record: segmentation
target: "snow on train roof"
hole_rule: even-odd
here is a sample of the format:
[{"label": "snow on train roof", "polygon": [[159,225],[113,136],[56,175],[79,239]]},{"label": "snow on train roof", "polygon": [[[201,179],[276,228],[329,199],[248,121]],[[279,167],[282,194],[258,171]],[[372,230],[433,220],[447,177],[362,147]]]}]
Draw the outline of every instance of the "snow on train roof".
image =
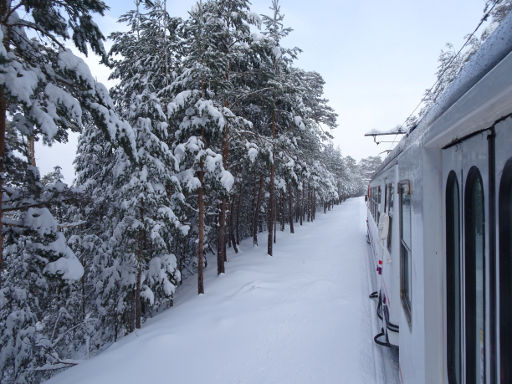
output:
[{"label": "snow on train roof", "polygon": [[414,144],[419,145],[422,138],[428,131],[434,122],[441,116],[458,100],[489,72],[508,54],[512,51],[512,11],[487,39],[480,48],[470,59],[465,65],[459,74],[453,81],[421,120],[416,127],[411,130],[397,145],[393,150],[385,159],[382,164],[375,173],[375,175],[379,174],[384,169],[407,147]]}]

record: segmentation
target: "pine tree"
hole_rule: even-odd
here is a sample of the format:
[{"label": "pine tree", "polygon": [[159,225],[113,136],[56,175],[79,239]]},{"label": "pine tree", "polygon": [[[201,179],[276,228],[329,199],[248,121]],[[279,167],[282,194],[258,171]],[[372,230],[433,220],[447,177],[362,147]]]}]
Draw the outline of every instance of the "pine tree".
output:
[{"label": "pine tree", "polygon": [[[291,28],[285,28],[283,24],[284,15],[280,11],[279,0],[273,0],[270,9],[272,13],[271,16],[263,15],[263,23],[265,27],[264,35],[266,39],[268,53],[267,76],[267,84],[270,90],[271,90],[266,101],[266,106],[269,110],[268,122],[270,126],[270,147],[268,148],[270,173],[269,180],[268,225],[267,224],[268,234],[267,252],[271,257],[273,253],[273,225],[275,213],[275,183],[276,161],[276,142],[278,138],[279,122],[280,117],[277,110],[281,102],[288,102],[285,100],[292,88],[288,82],[289,78],[287,75],[289,71],[289,67],[296,56],[298,49],[286,49],[281,46],[281,40],[291,32]],[[286,111],[286,108],[279,109]]]},{"label": "pine tree", "polygon": [[45,370],[69,364],[59,353],[61,337],[73,323],[72,315],[66,315],[74,297],[75,283],[83,274],[83,267],[68,246],[51,210],[61,202],[71,198],[61,183],[42,184],[34,159],[34,141],[42,140],[46,143],[65,142],[69,131],[80,131],[87,121],[93,121],[101,128],[106,139],[121,144],[129,154],[133,155],[133,139],[131,127],[117,116],[106,88],[95,81],[84,62],[63,46],[69,38],[83,54],[90,48],[105,58],[102,42],[103,36],[92,20],[92,13],[103,13],[107,6],[102,2],[68,1],[64,3],[55,1],[0,2],[1,31],[0,60],[0,166],[0,299],[0,339],[3,347],[0,362],[1,382],[36,382],[47,374]]},{"label": "pine tree", "polygon": [[175,211],[182,202],[181,187],[175,175],[179,166],[168,144],[168,137],[174,133],[170,129],[166,111],[169,99],[168,88],[164,86],[171,81],[169,70],[173,68],[172,63],[163,61],[163,57],[170,60],[172,52],[162,56],[162,50],[167,51],[170,45],[164,44],[164,39],[173,39],[177,36],[168,36],[167,25],[169,18],[159,1],[148,5],[149,13],[143,13],[137,0],[137,9],[121,17],[121,21],[127,22],[131,27],[130,31],[112,35],[114,43],[110,55],[119,54],[123,59],[116,60],[112,77],[121,81],[113,90],[113,96],[120,112],[132,125],[135,135],[137,163],[131,163],[128,157],[121,153],[115,159],[114,183],[118,186],[118,194],[122,217],[115,229],[115,238],[124,252],[124,257],[133,268],[133,306],[135,310],[135,328],[141,328],[143,312],[150,313],[149,308],[158,308],[171,305],[175,288],[180,279],[176,258],[172,251],[174,237],[186,235],[189,229],[181,223]]}]

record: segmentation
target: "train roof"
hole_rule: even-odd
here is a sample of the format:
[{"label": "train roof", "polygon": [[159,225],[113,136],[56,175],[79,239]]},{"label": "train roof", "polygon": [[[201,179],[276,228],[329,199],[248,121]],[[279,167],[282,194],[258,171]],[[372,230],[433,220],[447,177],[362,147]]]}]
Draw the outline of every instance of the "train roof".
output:
[{"label": "train roof", "polygon": [[[437,133],[435,132],[429,132],[432,126],[446,114],[451,111],[453,106],[503,60],[512,52],[512,11],[502,22],[492,34],[486,40],[481,47],[470,59],[464,66],[460,73],[452,82],[416,126],[411,129],[401,140],[393,150],[385,159],[372,178],[373,179],[383,171],[387,169],[400,154],[411,145],[423,145]],[[512,84],[512,72],[508,72],[508,76],[507,82]]]}]

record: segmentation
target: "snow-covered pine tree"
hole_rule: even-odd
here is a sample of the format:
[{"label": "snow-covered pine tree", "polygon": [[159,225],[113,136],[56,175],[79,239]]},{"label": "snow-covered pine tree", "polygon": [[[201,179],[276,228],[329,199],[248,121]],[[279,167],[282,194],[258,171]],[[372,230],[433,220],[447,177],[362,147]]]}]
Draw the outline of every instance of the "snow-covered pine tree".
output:
[{"label": "snow-covered pine tree", "polygon": [[268,134],[270,141],[268,148],[269,160],[269,190],[268,213],[268,225],[267,223],[268,236],[267,253],[272,257],[273,249],[273,223],[275,219],[275,184],[276,158],[276,143],[279,134],[285,127],[280,122],[281,117],[278,111],[287,111],[286,107],[281,108],[280,104],[288,104],[290,100],[287,100],[294,88],[289,75],[291,65],[298,52],[298,48],[288,49],[281,46],[281,41],[291,32],[290,28],[284,27],[283,21],[284,17],[280,9],[279,0],[272,0],[272,4],[270,8],[271,12],[271,16],[263,15],[264,32],[267,54],[266,65],[263,67],[266,72],[266,86],[269,90],[265,97],[260,98],[263,103],[262,108],[268,111],[267,121],[270,128]]},{"label": "snow-covered pine tree", "polygon": [[103,35],[92,21],[92,14],[107,9],[102,1],[87,2],[70,0],[64,3],[56,1],[35,2],[22,0],[17,2],[0,1],[0,145],[0,342],[2,346],[0,354],[0,381],[7,383],[38,382],[52,370],[72,363],[59,353],[59,348],[65,341],[64,335],[75,320],[66,313],[73,298],[74,283],[83,274],[83,267],[68,246],[51,211],[58,202],[68,198],[61,183],[42,184],[34,159],[34,141],[42,140],[46,143],[65,142],[69,131],[80,131],[85,121],[94,121],[103,131],[107,139],[121,144],[133,156],[133,138],[130,126],[118,117],[106,88],[96,82],[84,62],[65,47],[66,40],[72,40],[81,52],[86,53],[89,47],[98,54],[105,56],[102,44]]},{"label": "snow-covered pine tree", "polygon": [[191,194],[197,193],[197,205],[191,202],[197,211],[197,247],[198,293],[204,293],[203,279],[205,232],[205,186],[209,185],[208,191],[216,191],[222,195],[229,193],[234,181],[233,176],[224,168],[219,146],[226,128],[228,119],[236,120],[232,112],[223,105],[216,94],[215,84],[219,83],[219,72],[223,75],[226,67],[225,58],[217,55],[217,51],[213,49],[217,43],[218,20],[212,13],[212,2],[204,4],[200,1],[192,10],[186,28],[184,69],[174,81],[171,87],[177,94],[168,106],[169,119],[174,122],[176,129],[176,146],[174,152],[180,163],[179,178],[184,188]]},{"label": "snow-covered pine tree", "polygon": [[[215,57],[215,62],[210,62],[211,74],[209,88],[224,107],[226,117],[226,124],[222,133],[221,148],[223,168],[227,170],[233,170],[228,167],[230,148],[239,143],[231,138],[238,136],[238,130],[251,125],[235,113],[237,109],[233,109],[247,91],[244,79],[252,53],[251,44],[253,40],[251,27],[259,27],[260,21],[259,17],[250,11],[250,4],[248,0],[211,0],[204,9],[209,13],[207,17],[211,25],[208,29],[211,36],[206,47],[205,47],[211,57]],[[229,196],[221,196],[218,224],[217,270],[218,274],[225,273],[224,262],[226,258],[227,226],[227,208]]]},{"label": "snow-covered pine tree", "polygon": [[144,14],[140,0],[136,0],[136,8],[120,18],[130,26],[129,32],[114,34],[111,55],[120,55],[120,59],[114,60],[113,78],[120,81],[112,93],[119,111],[132,125],[135,135],[137,162],[132,164],[126,155],[118,152],[114,167],[114,177],[121,217],[114,231],[115,248],[123,250],[122,261],[131,269],[124,278],[131,283],[135,328],[141,328],[142,316],[171,305],[175,289],[181,277],[177,267],[176,256],[172,253],[174,238],[186,235],[189,228],[182,224],[175,212],[183,201],[180,185],[175,175],[178,169],[178,164],[168,144],[170,132],[166,111],[169,98],[167,85],[173,81],[171,58],[174,52],[167,52],[169,45],[165,40],[178,38],[167,30],[169,18],[160,2],[145,4],[149,11]]}]

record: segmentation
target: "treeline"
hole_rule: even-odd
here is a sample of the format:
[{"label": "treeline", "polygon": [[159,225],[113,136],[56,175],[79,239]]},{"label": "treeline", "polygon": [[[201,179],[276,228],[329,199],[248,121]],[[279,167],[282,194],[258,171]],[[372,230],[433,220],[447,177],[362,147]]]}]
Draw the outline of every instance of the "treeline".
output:
[{"label": "treeline", "polygon": [[[187,19],[170,16],[163,1],[136,1],[134,9],[121,17],[129,31],[112,34],[113,46],[109,53],[104,51],[101,32],[92,20],[92,13],[103,13],[107,5],[98,1],[24,1],[0,3],[0,84],[0,347],[0,382],[36,383],[141,326],[145,318],[172,306],[175,291],[185,275],[197,274],[199,294],[204,292],[203,268],[214,263],[219,274],[225,273],[226,248],[236,250],[242,239],[251,237],[255,245],[266,245],[265,252],[272,256],[275,233],[315,219],[318,209],[326,211],[343,199],[364,193],[375,158],[358,163],[333,147],[329,131],[336,126],[336,115],[323,94],[324,81],[318,73],[302,70],[295,65],[299,48],[283,48],[282,41],[289,33],[277,0],[272,1],[269,16],[251,13],[248,0],[209,0],[195,4]],[[65,142],[70,131],[81,132],[75,163],[76,177],[73,187],[65,184],[59,169],[41,178],[35,161],[34,142]],[[109,92],[95,81],[86,65],[63,45],[70,38],[83,54],[90,48],[111,66],[117,85]]]}]

